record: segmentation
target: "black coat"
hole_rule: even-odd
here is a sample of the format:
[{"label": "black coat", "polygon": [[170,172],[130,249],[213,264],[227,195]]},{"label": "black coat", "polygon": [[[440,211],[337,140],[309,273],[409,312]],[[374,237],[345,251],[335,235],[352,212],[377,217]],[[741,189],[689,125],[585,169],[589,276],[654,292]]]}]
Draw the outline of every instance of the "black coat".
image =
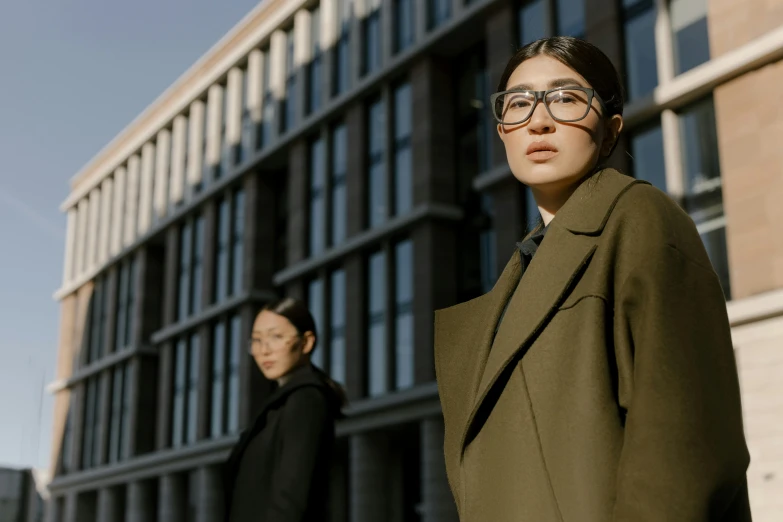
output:
[{"label": "black coat", "polygon": [[224,484],[227,522],[313,522],[326,520],[329,478],[334,442],[334,423],[340,412],[340,400],[319,372],[308,365],[295,371],[285,385],[275,390],[266,401],[260,413],[252,425],[242,433],[225,466]]}]

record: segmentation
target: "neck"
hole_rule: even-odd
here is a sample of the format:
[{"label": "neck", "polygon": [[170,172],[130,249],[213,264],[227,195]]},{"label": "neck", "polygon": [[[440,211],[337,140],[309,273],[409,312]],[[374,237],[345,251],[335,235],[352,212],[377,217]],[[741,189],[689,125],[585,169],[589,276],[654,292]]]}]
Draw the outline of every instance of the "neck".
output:
[{"label": "neck", "polygon": [[576,190],[589,176],[582,178],[577,182],[565,187],[561,186],[553,187],[542,186],[530,187],[545,226],[548,226],[557,213]]}]

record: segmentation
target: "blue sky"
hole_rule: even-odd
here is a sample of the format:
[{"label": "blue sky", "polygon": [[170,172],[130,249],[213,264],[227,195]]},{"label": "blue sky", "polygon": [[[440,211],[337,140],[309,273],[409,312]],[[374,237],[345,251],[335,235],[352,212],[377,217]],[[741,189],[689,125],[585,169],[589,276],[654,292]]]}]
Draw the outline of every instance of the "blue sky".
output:
[{"label": "blue sky", "polygon": [[257,4],[257,0],[136,0],[132,2],[108,2],[104,0],[5,0],[0,3],[0,205],[0,420],[0,466],[48,466],[51,446],[52,400],[41,389],[54,378],[60,310],[52,295],[61,282],[66,218],[57,209],[68,193],[70,178],[179,76]]}]

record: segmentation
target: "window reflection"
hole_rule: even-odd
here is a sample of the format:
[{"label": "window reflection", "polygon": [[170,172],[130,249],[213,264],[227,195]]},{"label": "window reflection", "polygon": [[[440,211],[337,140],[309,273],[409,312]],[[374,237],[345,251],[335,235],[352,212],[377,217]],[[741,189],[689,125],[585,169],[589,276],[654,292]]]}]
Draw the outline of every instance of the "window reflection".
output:
[{"label": "window reflection", "polygon": [[348,87],[350,70],[349,64],[350,58],[350,26],[354,11],[353,4],[353,0],[336,0],[338,17],[338,38],[334,48],[334,55],[333,94],[338,95],[346,91]]},{"label": "window reflection", "polygon": [[583,38],[585,33],[585,0],[556,0],[557,18],[558,19],[557,30],[558,35],[571,36],[579,38]]},{"label": "window reflection", "polygon": [[387,197],[386,184],[385,153],[386,143],[386,124],[385,105],[382,100],[378,100],[369,107],[368,116],[368,162],[369,166],[368,179],[368,218],[370,228],[378,226],[385,222],[387,213],[386,206]]},{"label": "window reflection", "polygon": [[674,44],[674,58],[675,74],[681,74],[709,60],[710,56],[707,17],[707,0],[671,0],[670,7],[670,14]]},{"label": "window reflection", "polygon": [[363,73],[367,74],[375,70],[380,67],[381,59],[381,43],[380,0],[365,0],[367,12],[366,16],[362,22],[363,41]]},{"label": "window reflection", "polygon": [[308,112],[312,113],[317,111],[321,107],[322,93],[322,85],[323,81],[322,74],[322,54],[320,38],[320,7],[315,7],[311,12],[311,39],[312,43],[311,50],[311,60],[308,66],[308,89],[309,93],[308,100]]},{"label": "window reflection", "polygon": [[658,84],[657,64],[655,42],[655,35],[656,9],[653,0],[624,0],[625,64],[626,68],[628,99],[631,101],[650,94]]},{"label": "window reflection", "polygon": [[427,0],[427,9],[428,19],[427,28],[430,30],[439,26],[448,21],[451,15],[451,0]]},{"label": "window reflection", "polygon": [[394,8],[395,24],[394,47],[395,52],[399,52],[410,46],[414,40],[414,26],[413,15],[414,9],[413,0],[395,0]]},{"label": "window reflection", "polygon": [[368,264],[368,324],[369,328],[368,335],[368,392],[371,397],[386,393],[389,388],[387,368],[386,333],[385,321],[386,305],[386,260],[383,252],[378,252],[370,256]]},{"label": "window reflection", "polygon": [[345,316],[346,302],[346,285],[345,270],[339,269],[332,272],[330,284],[331,291],[330,314],[330,345],[329,354],[330,358],[329,371],[331,377],[336,381],[344,384],[346,375],[346,361],[345,328],[346,320]]},{"label": "window reflection", "polygon": [[633,174],[635,178],[647,181],[663,191],[667,191],[662,133],[661,124],[657,123],[652,127],[635,132],[630,138]]},{"label": "window reflection", "polygon": [[347,230],[346,224],[347,202],[346,186],[347,164],[347,141],[346,128],[344,123],[334,127],[332,134],[331,176],[331,245],[337,245],[345,241]]},{"label": "window reflection", "polygon": [[524,4],[519,10],[518,14],[519,20],[518,24],[520,33],[519,38],[521,45],[526,45],[536,40],[550,36],[549,27],[550,27],[548,10],[546,0],[533,0]]},{"label": "window reflection", "polygon": [[325,198],[326,182],[324,141],[320,138],[312,142],[310,146],[310,201],[309,252],[311,256],[319,254],[325,249],[326,243],[326,211]]},{"label": "window reflection", "polygon": [[412,182],[413,173],[411,145],[412,117],[411,87],[409,83],[405,83],[395,89],[394,94],[394,174],[394,215],[403,214],[411,210],[412,206],[413,189]]},{"label": "window reflection", "polygon": [[292,128],[295,122],[296,114],[296,72],[294,58],[295,35],[293,27],[286,32],[286,60],[285,64],[286,86],[285,98],[283,101],[283,110],[280,129],[281,133],[285,133]]},{"label": "window reflection", "polygon": [[397,244],[395,248],[395,358],[396,380],[395,384],[397,389],[409,387],[414,384],[414,375],[413,304],[414,285],[413,278],[413,246],[411,240],[406,240]]},{"label": "window reflection", "polygon": [[[323,336],[325,332],[323,328],[324,324],[324,287],[322,279],[318,278],[311,281],[308,286],[308,297],[307,301],[309,310],[315,322],[318,335]],[[312,363],[321,368],[327,370],[324,366],[325,359],[323,346],[319,346],[312,354],[311,359]]]}]

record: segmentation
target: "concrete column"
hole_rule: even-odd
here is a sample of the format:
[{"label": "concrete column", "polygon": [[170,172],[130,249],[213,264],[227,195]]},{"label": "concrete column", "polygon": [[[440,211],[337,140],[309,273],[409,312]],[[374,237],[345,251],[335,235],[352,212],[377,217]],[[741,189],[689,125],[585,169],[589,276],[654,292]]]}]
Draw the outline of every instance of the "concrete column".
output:
[{"label": "concrete column", "polygon": [[428,11],[427,6],[428,2],[420,1],[413,2],[414,10],[413,16],[414,28],[414,42],[422,42],[426,36],[427,30]]},{"label": "concrete column", "polygon": [[44,520],[47,522],[65,522],[65,503],[66,499],[63,497],[54,497],[53,494],[45,504],[45,516]]},{"label": "concrete column", "polygon": [[[494,92],[508,61],[517,47],[518,39],[515,24],[517,17],[515,4],[511,2],[504,2],[486,18],[484,29],[485,39],[486,65],[490,91]],[[507,164],[504,146],[497,133],[493,131],[492,156],[492,166],[498,166]]]},{"label": "concrete column", "polygon": [[308,176],[308,158],[309,154],[307,142],[303,140],[299,140],[290,147],[289,156],[288,191],[288,252],[287,261],[289,265],[305,259],[307,248],[306,242],[307,238]]},{"label": "concrete column", "polygon": [[101,196],[100,189],[96,187],[89,192],[89,210],[86,252],[86,270],[91,271],[96,267],[96,255],[99,224],[99,217],[101,202]]},{"label": "concrete column", "polygon": [[76,245],[76,258],[75,263],[77,276],[82,276],[86,271],[87,267],[85,261],[88,231],[89,201],[85,198],[78,203],[78,223]]},{"label": "concrete column", "polygon": [[204,220],[204,240],[202,264],[203,268],[201,285],[202,291],[200,298],[204,308],[211,304],[215,301],[215,296],[216,282],[215,273],[217,249],[217,203],[214,199],[209,201],[202,206],[202,216]]},{"label": "concrete column", "polygon": [[167,129],[163,129],[158,133],[156,143],[155,176],[153,202],[154,216],[158,219],[165,217],[167,215],[169,183],[169,176],[171,164],[171,132]]},{"label": "concrete column", "polygon": [[189,131],[187,118],[179,114],[174,120],[172,133],[171,168],[171,178],[169,194],[169,202],[173,204],[178,204],[184,199],[185,161],[187,152],[186,147],[186,135]]},{"label": "concrete column", "polygon": [[128,247],[134,242],[136,238],[138,215],[139,192],[140,170],[140,159],[138,155],[132,155],[128,160],[126,193],[125,216],[123,231],[123,246]]},{"label": "concrete column", "polygon": [[296,113],[298,122],[304,121],[306,113],[308,92],[307,85],[306,65],[312,60],[312,16],[309,10],[305,9],[301,9],[295,14],[294,31],[294,66],[296,70]]},{"label": "concrete column", "polygon": [[157,450],[162,450],[169,447],[171,442],[171,408],[173,396],[174,347],[170,341],[160,346],[159,353],[158,385],[156,445],[155,446]]},{"label": "concrete column", "polygon": [[348,109],[345,119],[347,143],[352,144],[347,149],[346,195],[347,203],[347,233],[348,239],[364,230],[366,222],[366,209],[365,200],[367,189],[366,159],[367,155],[366,109],[364,104],[356,103]]},{"label": "concrete column", "polygon": [[452,80],[448,64],[433,58],[425,58],[414,66],[411,72],[412,108],[413,114],[422,116],[413,127],[411,138],[413,172],[413,205],[429,202],[453,204],[456,196],[453,175],[456,169],[454,162],[455,155],[453,95]]},{"label": "concrete column", "polygon": [[345,329],[346,351],[346,392],[350,400],[358,399],[364,396],[365,388],[367,361],[367,353],[365,347],[367,320],[366,316],[367,310],[363,303],[365,298],[367,285],[366,278],[365,260],[362,254],[355,254],[345,260],[344,265],[346,276],[346,322]]},{"label": "concrete column", "polygon": [[270,49],[268,58],[270,61],[269,74],[270,72],[269,86],[277,103],[285,98],[285,81],[286,49],[287,45],[285,32],[281,30],[275,30],[270,37]]},{"label": "concrete column", "polygon": [[102,465],[106,463],[108,454],[111,418],[112,396],[112,370],[106,370],[100,373],[98,388],[99,397],[98,402],[98,417],[100,420],[98,430],[97,438],[94,442],[97,446],[98,456],[96,466]]},{"label": "concrete column", "polygon": [[186,517],[187,498],[186,493],[186,477],[181,474],[171,474],[160,477],[159,488],[158,520],[162,522],[187,522]]},{"label": "concrete column", "polygon": [[352,0],[352,11],[353,15],[350,22],[350,32],[349,45],[350,49],[349,56],[349,79],[347,91],[357,85],[362,75],[362,55],[364,51],[364,43],[362,37],[362,22],[366,15],[365,4],[366,0]]},{"label": "concrete column", "polygon": [[350,500],[351,520],[360,521],[368,521],[385,520],[390,510],[390,484],[388,478],[388,441],[384,433],[365,433],[351,436],[350,443],[350,485],[351,489]]},{"label": "concrete column", "polygon": [[113,218],[111,223],[110,256],[116,256],[122,250],[122,244],[123,221],[125,214],[125,202],[126,176],[127,172],[125,167],[119,167],[114,173],[114,179]]},{"label": "concrete column", "polygon": [[424,419],[420,424],[421,434],[421,466],[422,522],[458,522],[458,516],[455,503],[451,493],[446,475],[443,448],[444,427],[442,417]]},{"label": "concrete column", "polygon": [[235,67],[230,70],[228,74],[226,94],[227,98],[226,109],[226,142],[223,146],[224,150],[224,154],[231,154],[231,165],[236,165],[236,148],[241,145],[242,133],[242,104],[243,74],[240,69]]},{"label": "concrete column", "polygon": [[155,522],[156,508],[156,493],[153,482],[149,481],[137,481],[129,484],[127,490],[126,513],[125,522]]},{"label": "concrete column", "polygon": [[197,397],[198,395],[196,410],[197,419],[196,434],[196,440],[203,440],[208,439],[210,434],[211,414],[211,406],[212,376],[211,372],[212,360],[212,341],[211,328],[208,324],[197,329],[200,337],[199,346],[199,354],[197,388]]},{"label": "concrete column", "polygon": [[[221,135],[224,89],[223,85],[212,85],[208,91],[207,118],[207,145],[205,162],[209,171],[214,175],[216,170],[220,165],[221,154],[222,150]],[[212,180],[204,180],[208,182]]]},{"label": "concrete column", "polygon": [[115,487],[106,487],[98,491],[97,510],[97,522],[121,522],[124,517],[124,500],[121,494],[121,490]]},{"label": "concrete column", "polygon": [[251,176],[245,178],[244,186],[245,198],[245,209],[243,263],[242,289],[269,291],[273,290],[272,279],[275,269],[275,255],[269,255],[269,245],[275,245],[275,214],[276,200],[275,185],[278,181],[272,176]]},{"label": "concrete column", "polygon": [[116,349],[115,345],[117,321],[117,313],[116,315],[118,293],[119,265],[115,264],[109,269],[105,280],[107,315],[106,327],[104,333],[104,345],[106,353],[112,353]]},{"label": "concrete column", "polygon": [[202,147],[204,136],[205,103],[201,100],[197,100],[191,103],[189,121],[189,134],[187,152],[188,156],[187,169],[187,184],[192,187],[197,185],[203,182],[203,165],[204,159],[202,155]]},{"label": "concrete column", "polygon": [[75,245],[77,229],[78,214],[77,207],[71,207],[67,213],[67,220],[65,246],[63,280],[63,285],[67,285],[73,278],[74,274],[74,261]]},{"label": "concrete column", "polygon": [[148,231],[152,221],[152,206],[155,177],[155,152],[156,148],[153,143],[147,143],[142,147],[141,166],[141,173],[139,203],[138,230],[138,235],[142,236]]},{"label": "concrete column", "polygon": [[113,178],[105,178],[101,185],[101,197],[102,201],[100,217],[100,228],[97,249],[97,260],[99,264],[103,264],[108,261],[109,253],[109,248],[112,226],[113,183]]},{"label": "concrete column", "polygon": [[263,94],[262,89],[263,61],[264,57],[261,49],[255,49],[248,54],[248,64],[246,72],[248,76],[247,86],[248,90],[247,97],[248,110],[254,123],[258,125],[262,118],[262,102]]},{"label": "concrete column", "polygon": [[104,520],[96,521],[97,507],[97,497],[95,493],[81,493],[74,492],[67,494],[65,499],[64,522],[102,522]]},{"label": "concrete column", "polygon": [[380,0],[375,0],[380,6],[381,12],[380,16],[381,32],[381,68],[389,63],[394,53],[394,36],[395,32],[394,21],[394,2],[384,2]]},{"label": "concrete column", "polygon": [[198,499],[199,505],[197,515],[195,522],[222,522],[224,513],[222,476],[219,465],[199,468],[197,474]]},{"label": "concrete column", "polygon": [[431,347],[434,334],[434,310],[448,306],[457,301],[455,282],[457,278],[458,265],[453,252],[457,251],[458,239],[456,229],[452,224],[439,221],[430,221],[420,225],[412,232],[413,252],[413,286],[414,290],[413,309],[414,383],[419,384],[435,381],[434,362],[434,355]]},{"label": "concrete column", "polygon": [[61,521],[64,522],[80,522],[77,517],[78,500],[77,493],[71,492],[66,495],[64,501],[64,508]]}]

